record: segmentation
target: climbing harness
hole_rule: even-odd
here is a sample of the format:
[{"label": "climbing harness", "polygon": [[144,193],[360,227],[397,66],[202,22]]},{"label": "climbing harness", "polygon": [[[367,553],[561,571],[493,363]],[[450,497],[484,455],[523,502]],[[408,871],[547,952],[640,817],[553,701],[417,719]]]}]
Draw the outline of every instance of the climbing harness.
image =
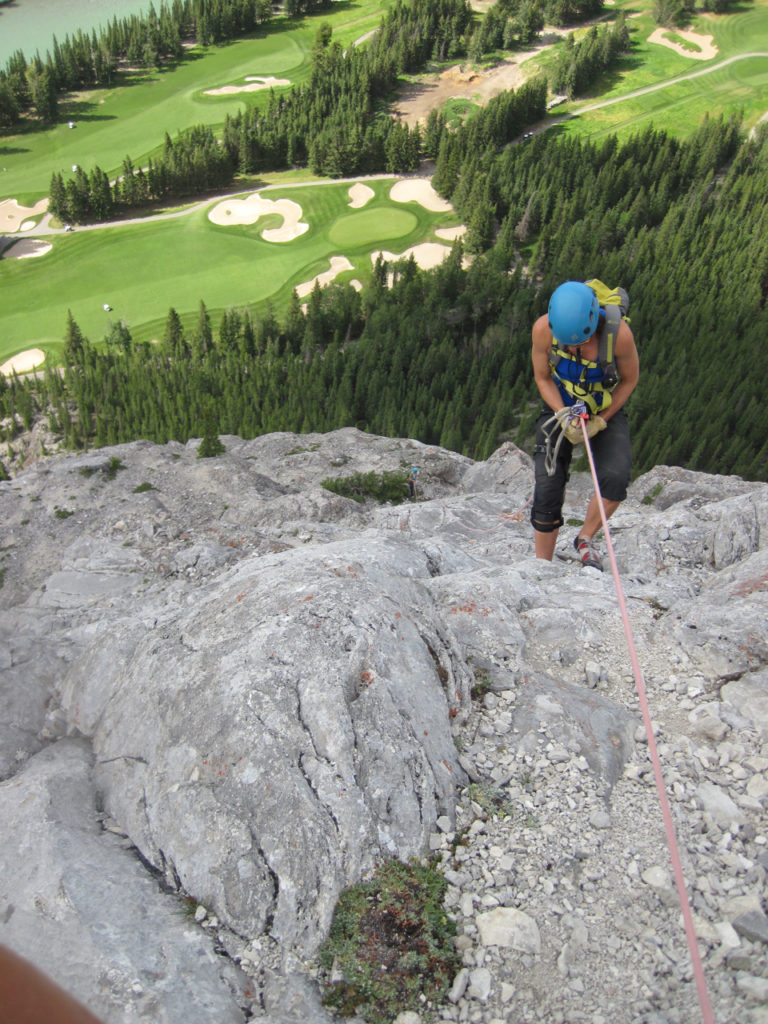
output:
[{"label": "climbing harness", "polygon": [[[587,416],[586,405],[584,401],[580,401],[571,406],[560,409],[542,424],[541,430],[545,439],[544,452],[545,457],[544,464],[547,475],[551,476],[555,474],[558,455],[568,426],[583,421],[582,417]],[[559,436],[554,440],[558,432]]]},{"label": "climbing harness", "polygon": [[584,360],[580,354],[570,353],[559,338],[553,333],[549,357],[550,372],[565,402],[569,398],[585,402],[593,415],[607,409],[611,403],[611,393],[620,379],[615,359],[615,344],[621,323],[626,317],[629,306],[629,295],[622,287],[610,288],[597,279],[592,279],[583,283],[595,294],[600,310],[597,360]]},{"label": "climbing harness", "polygon": [[698,948],[692,914],[686,888],[673,821],[652,726],[645,688],[619,575],[608,524],[586,427],[588,417],[585,412],[579,416],[601,518],[603,531],[609,555],[616,592],[622,618],[647,739],[649,754],[652,763],[673,869],[700,1006],[703,1024],[715,1024],[702,964]]}]

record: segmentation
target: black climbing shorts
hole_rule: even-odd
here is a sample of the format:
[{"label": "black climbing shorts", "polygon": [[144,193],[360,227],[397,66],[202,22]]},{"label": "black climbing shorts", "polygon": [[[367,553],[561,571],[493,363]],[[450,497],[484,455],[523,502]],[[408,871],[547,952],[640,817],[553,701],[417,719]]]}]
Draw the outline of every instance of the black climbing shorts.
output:
[{"label": "black climbing shorts", "polygon": [[[560,446],[553,476],[548,476],[545,466],[546,439],[542,431],[543,424],[552,417],[552,411],[548,407],[537,420],[534,454],[535,484],[531,521],[535,529],[545,532],[551,532],[563,525],[562,510],[574,446],[564,438]],[[625,500],[631,473],[631,448],[628,422],[623,408],[607,421],[607,427],[590,440],[600,491],[604,499],[619,502]],[[553,447],[559,436],[559,429],[552,436]]]}]

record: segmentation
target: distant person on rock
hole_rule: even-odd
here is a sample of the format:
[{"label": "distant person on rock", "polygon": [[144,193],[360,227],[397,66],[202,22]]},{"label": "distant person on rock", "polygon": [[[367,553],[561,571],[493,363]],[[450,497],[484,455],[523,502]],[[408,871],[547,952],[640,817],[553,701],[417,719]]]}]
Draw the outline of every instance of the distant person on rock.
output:
[{"label": "distant person on rock", "polygon": [[[631,470],[631,449],[628,423],[623,407],[639,381],[639,360],[633,334],[623,315],[630,299],[622,289],[612,291],[597,280],[588,282],[566,281],[553,291],[547,313],[538,318],[532,329],[532,358],[534,377],[545,406],[537,422],[534,453],[535,485],[531,520],[534,530],[536,558],[552,560],[560,527],[564,524],[562,512],[573,448],[584,441],[580,421],[572,421],[572,406],[582,402],[589,417],[586,424],[606,517],[610,517],[626,496]],[[583,565],[602,570],[602,562],[594,538],[602,524],[597,495],[593,494],[574,546]],[[610,293],[611,299],[602,306],[597,292]]]},{"label": "distant person on rock", "polygon": [[416,494],[416,484],[419,468],[414,466],[411,470],[407,479],[410,497],[414,498]]}]

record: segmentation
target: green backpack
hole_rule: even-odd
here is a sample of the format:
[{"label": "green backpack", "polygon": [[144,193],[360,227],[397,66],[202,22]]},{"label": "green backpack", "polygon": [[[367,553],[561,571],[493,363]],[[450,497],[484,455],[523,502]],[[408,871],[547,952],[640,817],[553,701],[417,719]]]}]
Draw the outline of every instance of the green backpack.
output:
[{"label": "green backpack", "polygon": [[610,288],[598,279],[591,279],[584,282],[595,292],[601,308],[605,310],[606,322],[600,338],[597,361],[604,373],[604,385],[609,388],[613,387],[618,380],[618,373],[614,356],[615,341],[622,319],[628,319],[626,315],[629,307],[629,295],[623,287]]}]

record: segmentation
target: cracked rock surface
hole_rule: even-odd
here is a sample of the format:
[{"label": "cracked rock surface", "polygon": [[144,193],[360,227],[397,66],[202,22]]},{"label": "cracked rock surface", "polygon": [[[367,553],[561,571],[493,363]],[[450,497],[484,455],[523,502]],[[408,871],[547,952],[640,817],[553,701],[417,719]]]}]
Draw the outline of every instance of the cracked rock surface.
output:
[{"label": "cracked rock surface", "polygon": [[[250,441],[225,436],[225,455],[197,460],[196,444],[135,444],[43,459],[0,486],[0,824],[0,939],[46,971],[106,1021],[326,1022],[314,959],[340,891],[389,857],[440,856],[463,966],[433,1020],[685,1024],[701,1019],[651,764],[611,573],[582,568],[572,558],[571,540],[591,490],[588,478],[573,474],[557,556],[552,564],[534,560],[528,511],[533,476],[529,457],[507,444],[483,464],[411,440],[382,438],[347,429],[324,435],[273,434]],[[639,479],[610,523],[716,1021],[761,1024],[768,1020],[766,873],[768,869],[768,486],[661,466]],[[358,504],[322,488],[324,478],[420,466],[417,499],[397,505]]]}]

